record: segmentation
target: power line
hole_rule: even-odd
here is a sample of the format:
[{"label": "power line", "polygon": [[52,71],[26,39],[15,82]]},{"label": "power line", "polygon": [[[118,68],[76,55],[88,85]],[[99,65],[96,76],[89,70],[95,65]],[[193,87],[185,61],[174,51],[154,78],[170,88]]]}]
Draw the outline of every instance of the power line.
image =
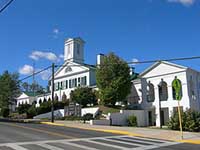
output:
[{"label": "power line", "polygon": [[37,72],[35,72],[32,74],[19,80],[20,82],[29,78],[31,78],[36,75],[39,74],[44,71],[47,70],[53,66],[49,66]]},{"label": "power line", "polygon": [[1,9],[0,7],[0,13],[1,13],[15,0],[10,0],[9,2],[5,4]]},{"label": "power line", "polygon": [[[150,60],[135,62],[131,61],[133,62],[127,62],[127,64],[142,64],[153,63],[161,61],[180,61],[187,60],[200,59],[200,56],[194,56],[192,57],[188,57],[176,58],[164,59]],[[49,66],[45,68],[26,77],[19,80],[20,82],[29,78],[33,77],[35,75],[39,74],[44,71],[47,70],[53,66]],[[82,63],[80,64],[74,64],[69,66],[81,66],[90,67],[97,68],[95,67],[99,65],[94,66],[96,65],[90,65]],[[55,65],[55,67],[63,68],[68,66],[69,64],[68,62],[67,64],[59,65]]]},{"label": "power line", "polygon": [[164,59],[160,60],[162,59],[154,60],[141,61],[135,62],[131,61],[133,62],[128,62],[128,64],[142,64],[149,63],[153,63],[161,61],[170,61],[168,62],[174,61],[178,61],[189,60],[196,59],[200,59],[200,56],[195,56],[191,57],[186,57],[178,58]]}]

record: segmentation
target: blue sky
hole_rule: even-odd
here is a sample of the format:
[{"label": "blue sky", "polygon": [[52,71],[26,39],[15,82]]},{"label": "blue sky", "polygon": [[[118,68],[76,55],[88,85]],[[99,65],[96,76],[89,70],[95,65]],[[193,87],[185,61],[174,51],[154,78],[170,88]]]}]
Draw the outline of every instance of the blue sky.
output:
[{"label": "blue sky", "polygon": [[[32,68],[33,61],[29,56],[35,51],[43,53],[35,62],[35,68],[38,70],[52,64],[50,60],[59,59],[58,63],[62,63],[62,58],[58,56],[63,55],[64,39],[71,37],[81,37],[86,41],[85,48],[85,62],[91,64],[96,64],[96,54],[101,53],[108,54],[111,50],[128,62],[134,59],[141,61],[155,59],[162,59],[178,57],[200,56],[200,0],[27,0],[15,0],[4,12],[0,14],[0,74],[5,70],[12,72],[19,72],[20,68],[23,69],[21,73],[21,77],[25,77]],[[182,61],[176,63],[181,64],[200,70],[200,60]],[[149,65],[136,65],[136,70],[139,72]],[[52,57],[50,59],[43,52],[48,52]],[[0,0],[0,6],[2,6],[4,0]],[[40,76],[36,79],[41,82]],[[43,80],[42,84],[46,83]]]}]

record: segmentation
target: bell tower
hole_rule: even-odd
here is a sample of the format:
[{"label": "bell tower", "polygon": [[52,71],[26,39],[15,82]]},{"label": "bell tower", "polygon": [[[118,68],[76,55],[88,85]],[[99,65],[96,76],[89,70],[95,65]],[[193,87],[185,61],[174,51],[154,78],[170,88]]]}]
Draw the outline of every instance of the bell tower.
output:
[{"label": "bell tower", "polygon": [[64,56],[64,61],[70,62],[83,63],[84,61],[84,43],[85,43],[82,39],[78,37],[79,38],[70,38],[65,41]]}]

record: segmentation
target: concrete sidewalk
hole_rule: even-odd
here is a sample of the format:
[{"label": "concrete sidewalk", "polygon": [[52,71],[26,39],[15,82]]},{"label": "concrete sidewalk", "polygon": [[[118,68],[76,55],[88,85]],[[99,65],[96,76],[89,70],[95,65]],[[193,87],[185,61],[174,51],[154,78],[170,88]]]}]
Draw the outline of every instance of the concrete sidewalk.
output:
[{"label": "concrete sidewalk", "polygon": [[191,143],[196,144],[200,144],[200,133],[186,132],[183,133],[184,140],[181,140],[181,135],[179,131],[175,131],[164,129],[143,128],[127,127],[110,126],[106,126],[94,125],[85,124],[79,121],[55,121],[55,123],[45,122],[41,122],[43,123],[53,125],[70,127],[91,130],[99,131],[104,132],[108,132],[112,133],[128,135],[153,138],[168,140],[183,142]]}]

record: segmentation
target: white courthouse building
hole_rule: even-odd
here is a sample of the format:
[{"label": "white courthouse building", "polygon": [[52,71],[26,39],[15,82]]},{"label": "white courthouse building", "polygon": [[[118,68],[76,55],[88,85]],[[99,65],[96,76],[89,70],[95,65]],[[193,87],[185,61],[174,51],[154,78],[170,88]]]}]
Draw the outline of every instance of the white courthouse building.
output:
[{"label": "white courthouse building", "polygon": [[133,84],[132,91],[134,92],[133,97],[134,101],[138,102],[138,104],[142,109],[146,111],[146,115],[147,125],[151,126],[156,125],[156,126],[165,125],[174,111],[177,110],[178,102],[175,98],[175,92],[172,86],[172,83],[175,78],[179,79],[181,81],[182,89],[182,98],[180,102],[180,105],[183,110],[190,109],[188,108],[195,110],[200,111],[200,73],[192,69],[172,63],[161,61],[154,64],[148,68],[140,74],[138,79],[133,80]]},{"label": "white courthouse building", "polygon": [[[145,120],[147,126],[156,126],[165,125],[168,121],[173,112],[177,109],[178,103],[175,99],[175,94],[172,83],[176,77],[181,83],[182,89],[182,98],[180,102],[180,105],[183,110],[189,109],[200,111],[200,73],[190,68],[175,64],[163,61],[161,61],[154,64],[139,74],[139,78],[133,80],[132,89],[128,99],[129,104],[137,106],[140,109],[144,111],[146,115],[144,116]],[[80,38],[70,38],[65,41],[64,48],[64,64],[57,69],[54,75],[55,81],[55,99],[61,101],[65,97],[69,100],[71,91],[78,87],[88,86],[96,89],[96,79],[95,72],[96,66],[90,65],[84,63],[84,46],[85,42]],[[51,100],[51,93],[47,93],[36,97],[36,106],[39,107],[42,102],[46,101]],[[29,96],[23,94],[18,98],[17,102],[21,104],[27,101],[28,105],[33,103],[33,98]],[[97,64],[100,64],[103,55],[97,55]],[[51,91],[51,85],[50,88]]]},{"label": "white courthouse building", "polygon": [[[85,42],[80,38],[70,38],[65,41],[64,50],[64,64],[61,66],[59,68],[55,73],[54,75],[55,99],[61,101],[63,96],[66,96],[69,100],[71,91],[78,87],[82,87],[85,86],[89,87],[93,87],[96,85],[95,66],[93,65],[85,64],[84,61],[84,46]],[[39,104],[45,100],[50,100],[51,98],[51,94],[49,93],[50,94],[42,95],[37,97],[37,105],[35,106],[39,106]],[[51,77],[50,80],[51,82]],[[51,85],[50,88],[51,90]]]}]

